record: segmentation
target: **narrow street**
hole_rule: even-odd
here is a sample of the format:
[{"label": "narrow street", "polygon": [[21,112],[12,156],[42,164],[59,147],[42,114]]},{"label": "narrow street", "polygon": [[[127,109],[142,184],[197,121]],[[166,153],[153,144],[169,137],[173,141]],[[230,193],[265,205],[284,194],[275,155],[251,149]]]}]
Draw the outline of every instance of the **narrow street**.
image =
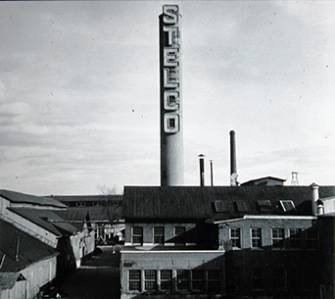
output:
[{"label": "narrow street", "polygon": [[113,249],[112,246],[101,246],[102,254],[93,256],[88,260],[84,262],[82,266],[74,272],[70,274],[60,286],[60,289],[64,291],[67,295],[64,299],[119,299],[120,295],[119,268],[119,253],[113,253]]}]

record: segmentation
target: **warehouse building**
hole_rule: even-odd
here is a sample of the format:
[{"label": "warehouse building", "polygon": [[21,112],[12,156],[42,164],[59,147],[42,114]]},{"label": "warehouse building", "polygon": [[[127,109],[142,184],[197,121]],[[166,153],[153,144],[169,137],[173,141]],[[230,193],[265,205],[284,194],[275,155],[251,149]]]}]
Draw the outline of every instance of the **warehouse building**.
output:
[{"label": "warehouse building", "polygon": [[[81,226],[79,229],[61,216],[67,209],[67,206],[53,199],[7,190],[0,190],[0,216],[1,224],[4,228],[0,235],[0,248],[3,252],[0,268],[1,274],[0,281],[2,298],[34,298],[40,288],[47,284],[55,278],[63,275],[68,271],[75,269],[80,266],[82,259],[93,252],[95,246],[94,239],[94,233],[90,231],[87,226]],[[6,268],[4,262],[8,263],[13,261],[13,268]],[[9,277],[11,280],[10,284],[8,281]]]},{"label": "warehouse building", "polygon": [[0,233],[1,237],[0,248],[0,299],[19,299],[34,298],[43,286],[45,286],[54,280],[56,276],[57,258],[59,254],[56,250],[37,239],[22,231],[13,225],[5,221],[0,219]]}]

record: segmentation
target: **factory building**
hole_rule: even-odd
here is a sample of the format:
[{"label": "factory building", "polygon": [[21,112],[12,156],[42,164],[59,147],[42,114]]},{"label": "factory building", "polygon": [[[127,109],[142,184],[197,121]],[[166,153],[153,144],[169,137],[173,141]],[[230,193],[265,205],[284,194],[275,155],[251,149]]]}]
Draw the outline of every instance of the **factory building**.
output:
[{"label": "factory building", "polygon": [[[294,187],[288,186],[276,187],[268,186],[212,187],[126,187],[124,197],[124,214],[126,222],[126,244],[121,253],[121,298],[165,298],[179,298],[187,294],[189,298],[210,298],[215,295],[219,298],[320,298],[320,289],[325,289],[320,262],[320,242],[318,218],[315,212],[316,198],[315,185]],[[317,189],[324,191],[322,186]]]},{"label": "factory building", "polygon": [[140,298],[176,298],[293,299],[334,299],[334,249],[333,242],[334,216],[329,214],[325,215],[325,211],[335,212],[335,187],[313,185],[307,186],[284,186],[285,179],[269,176],[251,180],[241,184],[238,182],[235,132],[230,130],[230,186],[216,186],[206,187],[204,180],[204,156],[200,154],[200,187],[183,187],[183,169],[181,75],[180,13],[177,5],[163,5],[163,13],[159,16],[160,38],[160,107],[161,123],[160,127],[161,141],[161,187],[128,186],[124,188],[123,214],[126,223],[125,230],[125,246],[121,252],[120,276],[121,286],[121,299]]}]

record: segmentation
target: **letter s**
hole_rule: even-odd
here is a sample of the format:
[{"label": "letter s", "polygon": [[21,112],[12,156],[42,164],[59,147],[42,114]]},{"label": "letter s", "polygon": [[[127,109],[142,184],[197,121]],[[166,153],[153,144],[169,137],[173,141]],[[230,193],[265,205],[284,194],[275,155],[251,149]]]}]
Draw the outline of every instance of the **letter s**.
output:
[{"label": "letter s", "polygon": [[178,19],[178,6],[176,5],[164,5],[163,8],[163,22],[166,24],[176,24]]}]

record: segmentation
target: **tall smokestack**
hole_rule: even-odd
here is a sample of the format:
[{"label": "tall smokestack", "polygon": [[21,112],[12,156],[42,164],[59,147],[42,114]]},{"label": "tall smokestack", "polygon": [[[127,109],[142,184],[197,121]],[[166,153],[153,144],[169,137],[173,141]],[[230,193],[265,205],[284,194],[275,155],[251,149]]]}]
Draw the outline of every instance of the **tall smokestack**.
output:
[{"label": "tall smokestack", "polygon": [[231,186],[236,186],[238,185],[237,178],[237,174],[236,155],[236,146],[235,137],[235,133],[232,129],[232,131],[230,131],[230,176]]},{"label": "tall smokestack", "polygon": [[204,165],[204,157],[206,157],[202,154],[201,154],[197,157],[199,157],[199,161],[200,173],[200,185],[202,188],[205,184],[205,180]]},{"label": "tall smokestack", "polygon": [[183,136],[181,86],[181,77],[180,73],[181,63],[180,59],[181,53],[180,49],[181,41],[179,28],[181,15],[179,13],[179,7],[176,5],[163,5],[163,12],[159,17],[160,61],[160,131],[161,153],[161,186],[171,186],[182,185],[184,180],[183,161]]}]

